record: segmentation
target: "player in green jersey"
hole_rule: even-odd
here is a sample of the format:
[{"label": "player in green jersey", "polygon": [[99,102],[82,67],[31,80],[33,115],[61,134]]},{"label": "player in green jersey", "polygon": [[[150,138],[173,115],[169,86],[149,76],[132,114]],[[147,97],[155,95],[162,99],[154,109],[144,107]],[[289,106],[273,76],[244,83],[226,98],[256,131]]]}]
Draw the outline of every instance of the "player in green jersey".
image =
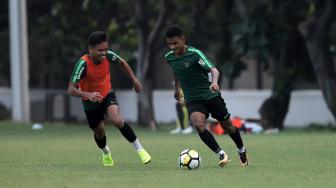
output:
[{"label": "player in green jersey", "polygon": [[[218,154],[219,158],[219,165],[222,166],[226,165],[229,161],[229,157],[218,144],[214,137],[206,128],[206,120],[210,113],[213,118],[218,120],[225,131],[228,132],[237,147],[240,160],[241,166],[248,166],[248,161],[245,148],[239,132],[232,124],[230,120],[230,114],[227,109],[224,101],[219,90],[218,80],[219,76],[219,72],[210,60],[199,50],[185,44],[185,37],[182,28],[177,25],[170,25],[166,31],[166,42],[170,50],[165,56],[166,61],[174,73],[175,81],[175,91],[174,96],[177,101],[180,98],[179,91],[182,87],[184,94],[184,96],[190,119],[201,139],[211,150]],[[208,73],[212,74],[210,77]]]}]

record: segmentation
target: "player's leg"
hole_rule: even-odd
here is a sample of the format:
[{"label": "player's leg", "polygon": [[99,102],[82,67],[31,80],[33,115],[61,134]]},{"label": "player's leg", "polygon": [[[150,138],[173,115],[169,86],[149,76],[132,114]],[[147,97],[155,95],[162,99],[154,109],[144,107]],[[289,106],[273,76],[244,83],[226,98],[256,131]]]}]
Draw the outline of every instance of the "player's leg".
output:
[{"label": "player's leg", "polygon": [[183,114],[183,123],[184,129],[182,130],[182,134],[189,134],[193,132],[193,128],[189,123],[189,117],[187,107],[184,105],[182,105],[182,109],[181,107]]},{"label": "player's leg", "polygon": [[103,158],[103,165],[106,166],[113,166],[114,163],[113,162],[109,148],[106,141],[105,129],[104,122],[104,111],[100,109],[98,109],[96,110],[86,111],[85,113],[90,127],[92,130],[94,134],[94,139],[98,147],[102,150]]},{"label": "player's leg", "polygon": [[224,151],[218,144],[215,138],[206,128],[206,118],[208,113],[206,107],[200,102],[193,102],[188,104],[187,105],[188,111],[190,115],[190,120],[197,132],[198,132],[199,136],[204,143],[214,152],[219,155],[219,161],[220,159],[219,165],[222,166],[226,165],[229,161],[229,157],[228,156]]},{"label": "player's leg", "polygon": [[198,133],[202,141],[214,152],[218,154],[220,162],[219,163],[220,166],[224,166],[225,165],[229,162],[229,158],[227,154],[224,151],[218,144],[213,135],[207,130],[205,125],[206,121],[205,114],[201,112],[193,112],[190,117],[191,121]]},{"label": "player's leg", "polygon": [[235,127],[233,125],[231,122],[230,118],[230,114],[227,109],[224,100],[219,96],[215,98],[208,101],[207,105],[210,112],[212,116],[213,117],[219,121],[221,126],[229,135],[236,145],[238,152],[238,153],[240,157],[241,165],[244,166],[248,165],[248,161],[246,155],[246,149],[244,146],[239,130]]},{"label": "player's leg", "polygon": [[240,158],[241,166],[247,166],[248,164],[247,152],[245,147],[244,147],[242,139],[240,133],[238,129],[232,125],[232,123],[230,119],[226,119],[228,120],[220,121],[220,123],[221,125],[224,130],[228,132],[229,135],[234,142],[236,144],[238,153]]},{"label": "player's leg", "polygon": [[170,134],[177,134],[181,132],[184,128],[183,123],[183,116],[182,105],[178,102],[176,102],[175,107],[176,107],[177,119],[176,124],[176,128],[170,131]]},{"label": "player's leg", "polygon": [[140,142],[135,133],[129,124],[123,120],[122,116],[120,112],[120,109],[118,105],[109,105],[107,108],[107,114],[114,126],[118,128],[123,136],[130,142],[138,153],[139,156],[143,163],[146,164],[150,162],[151,158],[151,157],[143,147]]}]

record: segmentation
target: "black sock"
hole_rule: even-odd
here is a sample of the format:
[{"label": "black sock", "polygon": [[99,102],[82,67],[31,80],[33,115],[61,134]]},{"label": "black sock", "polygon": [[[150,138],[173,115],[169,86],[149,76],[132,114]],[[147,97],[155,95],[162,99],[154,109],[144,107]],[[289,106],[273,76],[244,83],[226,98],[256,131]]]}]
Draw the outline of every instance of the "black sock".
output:
[{"label": "black sock", "polygon": [[130,142],[132,142],[136,140],[137,138],[133,130],[127,122],[124,122],[124,124],[122,128],[120,129],[119,129],[122,135]]},{"label": "black sock", "polygon": [[105,134],[103,138],[97,138],[95,134],[94,137],[95,141],[99,148],[103,149],[106,145],[106,137]]},{"label": "black sock", "polygon": [[229,135],[236,145],[238,149],[241,149],[243,147],[243,143],[239,130],[236,128],[234,132],[230,134]]},{"label": "black sock", "polygon": [[201,139],[213,152],[218,153],[221,149],[218,144],[213,135],[212,135],[206,128],[203,132],[199,133],[199,135]]}]

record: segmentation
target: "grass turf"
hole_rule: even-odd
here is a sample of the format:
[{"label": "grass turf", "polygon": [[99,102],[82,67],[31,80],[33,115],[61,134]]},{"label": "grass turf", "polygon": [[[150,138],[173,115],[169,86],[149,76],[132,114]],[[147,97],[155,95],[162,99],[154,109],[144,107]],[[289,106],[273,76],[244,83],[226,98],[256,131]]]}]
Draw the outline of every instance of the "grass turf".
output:
[{"label": "grass turf", "polygon": [[[336,157],[336,138],[335,131],[304,131],[296,130],[286,131],[276,135],[242,135],[250,157],[250,165],[246,168],[239,167],[238,157],[234,144],[228,136],[216,136],[217,141],[224,148],[231,158],[231,163],[224,168],[219,168],[217,156],[202,143],[197,134],[185,135],[169,135],[167,127],[162,126],[155,132],[136,127],[135,131],[144,146],[152,156],[152,162],[146,166],[142,164],[133,148],[121,135],[117,129],[112,126],[108,126],[107,131],[108,144],[111,150],[115,165],[114,167],[103,167],[100,152],[95,144],[90,129],[83,125],[46,124],[43,130],[32,130],[31,125],[8,122],[0,122],[0,187],[7,188],[23,187],[27,188],[34,187],[63,187],[69,188],[76,187],[80,188],[91,187],[141,187],[145,188],[160,187],[190,187],[194,188],[201,187],[232,187],[236,188],[245,187],[273,187],[295,187],[299,188],[334,187],[336,183],[336,166],[334,161]],[[178,155],[183,149],[192,148],[198,151],[202,158],[201,168],[192,171],[180,169],[177,165]]]}]

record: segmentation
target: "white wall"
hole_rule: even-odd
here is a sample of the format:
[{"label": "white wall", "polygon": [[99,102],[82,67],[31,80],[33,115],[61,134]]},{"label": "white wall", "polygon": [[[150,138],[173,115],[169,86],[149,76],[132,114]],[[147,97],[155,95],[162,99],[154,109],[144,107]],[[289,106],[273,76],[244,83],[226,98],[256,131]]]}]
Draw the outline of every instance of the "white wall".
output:
[{"label": "white wall", "polygon": [[[333,117],[331,113],[327,107],[320,90],[305,90],[301,91],[297,91],[293,92],[291,96],[291,100],[289,108],[285,121],[285,126],[293,126],[298,127],[305,126],[311,123],[321,123],[326,124],[331,123],[335,124]],[[264,100],[271,95],[271,91],[242,90],[238,91],[227,91],[221,92],[224,98],[228,108],[232,115],[237,115],[246,118],[260,118],[258,111]]]},{"label": "white wall", "polygon": [[[303,91],[299,91],[293,92],[289,109],[289,111],[285,120],[285,126],[305,126],[311,123],[320,123],[324,124],[331,123],[335,124],[333,117],[328,109],[320,91],[318,90],[305,90]],[[240,116],[244,118],[260,118],[258,111],[262,103],[271,93],[270,91],[266,90],[261,91],[251,90],[237,90],[233,91],[221,91],[230,112],[233,116]],[[154,93],[154,104],[155,116],[157,121],[166,123],[175,121],[176,118],[175,103],[173,96],[173,90],[156,90]],[[121,111],[125,119],[131,121],[136,121],[137,117],[137,108],[136,93],[133,91],[127,91],[121,90],[117,92],[117,98],[120,105]],[[85,120],[81,102],[79,98],[71,97],[71,105],[70,114],[81,120]],[[0,88],[0,102],[10,109],[11,106],[11,91],[7,88]],[[44,100],[46,91],[40,90],[31,90],[31,101]],[[55,114],[62,114],[63,107],[60,109],[55,109]],[[63,106],[58,103],[56,106]],[[58,97],[56,101],[61,101]]]},{"label": "white wall", "polygon": [[299,126],[306,125],[313,122],[318,123],[331,123],[335,125],[335,122],[331,113],[328,108],[324,99],[323,98],[321,91],[317,90],[311,90],[307,91],[303,91],[293,92],[291,102],[288,114],[285,121],[285,125],[290,125]]}]

